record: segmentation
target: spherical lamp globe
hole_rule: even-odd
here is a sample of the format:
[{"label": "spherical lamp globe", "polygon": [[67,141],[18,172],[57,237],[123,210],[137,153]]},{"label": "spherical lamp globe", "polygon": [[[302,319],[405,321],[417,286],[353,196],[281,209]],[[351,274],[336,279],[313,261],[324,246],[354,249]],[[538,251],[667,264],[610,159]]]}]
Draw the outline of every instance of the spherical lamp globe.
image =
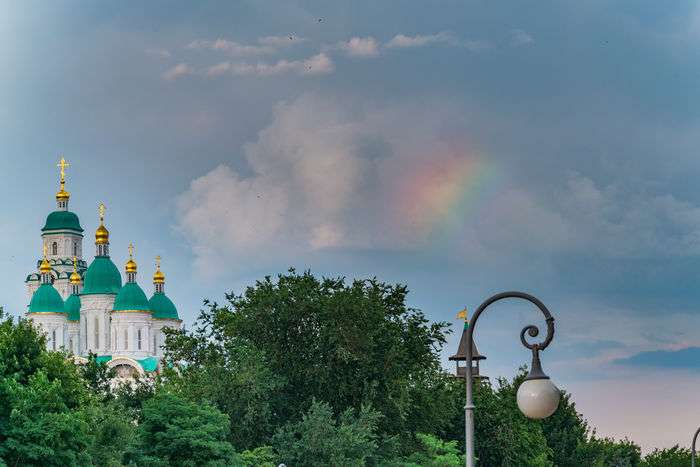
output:
[{"label": "spherical lamp globe", "polygon": [[561,395],[560,390],[553,384],[549,378],[539,378],[537,379],[526,379],[520,386],[517,392],[517,404],[521,412],[530,419],[543,419],[549,417],[557,410]]}]

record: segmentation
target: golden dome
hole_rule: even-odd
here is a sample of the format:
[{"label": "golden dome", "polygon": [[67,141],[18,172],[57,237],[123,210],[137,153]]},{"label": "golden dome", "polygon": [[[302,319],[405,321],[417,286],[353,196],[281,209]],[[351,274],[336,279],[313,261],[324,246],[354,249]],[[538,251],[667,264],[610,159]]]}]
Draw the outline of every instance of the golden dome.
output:
[{"label": "golden dome", "polygon": [[52,269],[51,265],[47,259],[47,247],[48,246],[44,245],[43,250],[43,259],[40,265],[39,269],[41,274],[50,274]]},{"label": "golden dome", "polygon": [[157,267],[156,271],[153,276],[153,283],[156,284],[164,284],[165,280],[165,276],[164,274],[160,269],[160,264],[161,258],[160,256],[156,256],[156,261]]},{"label": "golden dome", "polygon": [[137,265],[135,261],[133,259],[133,252],[134,248],[132,243],[129,246],[129,259],[127,262],[125,267],[126,273],[136,273],[137,271]]},{"label": "golden dome", "polygon": [[95,235],[95,241],[96,245],[103,245],[109,243],[109,232],[104,225],[104,221],[105,207],[103,203],[100,203],[99,207],[100,225],[97,229]]},{"label": "golden dome", "polygon": [[50,264],[48,260],[44,258],[40,266],[40,272],[43,274],[50,274],[52,269]]},{"label": "golden dome", "polygon": [[70,196],[70,193],[65,190],[62,185],[60,192],[59,190],[56,194],[56,200],[59,201],[65,201],[69,200]]},{"label": "golden dome", "polygon": [[97,229],[95,235],[95,242],[97,245],[104,244],[108,244],[109,242],[109,232],[103,224],[101,224]]},{"label": "golden dome", "polygon": [[136,273],[137,271],[137,265],[133,259],[129,259],[126,264],[126,266],[125,268],[127,273]]},{"label": "golden dome", "polygon": [[73,257],[73,271],[71,275],[70,276],[70,283],[74,285],[79,285],[82,279],[81,278],[77,271],[77,257]]},{"label": "golden dome", "polygon": [[165,281],[165,276],[163,272],[158,269],[154,274],[153,277],[153,282],[156,284],[163,284]]}]

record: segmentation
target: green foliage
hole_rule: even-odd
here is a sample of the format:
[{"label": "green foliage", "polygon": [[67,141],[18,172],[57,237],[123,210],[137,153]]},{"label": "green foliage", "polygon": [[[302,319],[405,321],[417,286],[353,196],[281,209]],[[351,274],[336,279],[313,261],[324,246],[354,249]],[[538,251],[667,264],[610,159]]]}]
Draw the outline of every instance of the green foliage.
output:
[{"label": "green foliage", "polygon": [[432,435],[427,434],[417,433],[416,436],[420,446],[419,450],[404,458],[394,461],[390,461],[385,464],[387,467],[391,466],[416,467],[459,467],[464,465],[465,461],[463,451],[459,449],[456,441],[452,441],[446,442]]},{"label": "green foliage", "polygon": [[475,447],[476,455],[482,465],[494,466],[552,466],[553,453],[547,442],[539,422],[526,418],[518,409],[516,401],[517,388],[524,377],[523,371],[512,381],[498,378],[496,390],[486,383],[475,384],[474,398],[475,402]]},{"label": "green foliage", "polygon": [[0,383],[3,402],[11,407],[9,418],[2,420],[2,442],[0,446],[0,457],[7,463],[11,465],[72,466],[84,465],[90,462],[90,456],[85,452],[91,442],[86,414],[80,410],[71,411],[62,398],[63,392],[60,380],[50,381],[40,369],[23,385],[10,378],[4,378]]},{"label": "green foliage", "polygon": [[[412,443],[414,432],[445,433],[451,430],[452,412],[456,405],[451,398],[441,396],[450,391],[448,379],[441,371],[438,354],[445,341],[446,323],[429,323],[422,313],[405,305],[407,290],[404,285],[389,285],[376,280],[357,280],[348,285],[344,279],[318,279],[308,272],[301,274],[291,270],[273,281],[269,276],[248,288],[242,296],[228,295],[229,305],[222,307],[213,304],[199,317],[197,330],[189,335],[171,336],[166,346],[173,361],[184,360],[186,368],[195,367],[190,375],[183,371],[184,377],[197,382],[195,397],[202,397],[213,402],[241,426],[232,426],[236,446],[245,447],[265,444],[274,424],[292,422],[316,400],[326,402],[336,414],[368,404],[383,415],[379,422],[379,434],[384,438],[398,435]],[[235,368],[244,368],[245,379],[235,374]],[[237,391],[243,385],[249,391]],[[246,413],[246,407],[256,408]],[[247,353],[255,358],[245,359]]]},{"label": "green foliage", "polygon": [[691,451],[686,448],[682,448],[677,445],[671,448],[665,449],[657,449],[645,456],[641,466],[646,467],[688,467],[691,463]]},{"label": "green foliage", "polygon": [[191,400],[209,402],[230,417],[230,440],[237,449],[255,448],[271,438],[275,428],[275,419],[272,406],[282,385],[281,380],[267,363],[263,353],[241,339],[233,338],[228,339],[221,336],[210,339],[202,332],[191,335],[180,333],[172,333],[167,337],[169,357],[185,364],[180,367],[179,374],[173,371],[167,374],[170,389]]},{"label": "green foliage", "polygon": [[229,427],[228,417],[209,405],[191,402],[161,390],[143,404],[142,421],[138,427],[135,441],[125,455],[126,461],[142,465],[197,466],[219,466],[229,465],[234,458],[233,448],[226,439]]},{"label": "green foliage", "polygon": [[101,363],[97,361],[97,354],[90,352],[87,359],[87,363],[79,367],[80,374],[87,384],[88,388],[93,395],[99,399],[106,401],[112,398],[112,394],[110,380],[116,376],[116,371],[108,367],[105,363]]},{"label": "green foliage", "polygon": [[242,467],[277,467],[278,464],[275,463],[277,456],[274,450],[271,446],[263,446],[251,450],[247,450],[239,454],[236,461]]},{"label": "green foliage", "polygon": [[554,414],[541,422],[543,433],[546,439],[548,445],[552,450],[553,455],[552,460],[555,465],[559,467],[576,467],[580,466],[578,456],[579,451],[582,445],[586,444],[589,429],[586,422],[577,411],[570,394],[563,393],[558,409]]},{"label": "green foliage", "polygon": [[90,428],[92,432],[92,442],[88,451],[93,462],[96,466],[111,467],[121,466],[123,456],[128,446],[135,441],[135,424],[122,407],[113,403],[108,404],[90,407]]},{"label": "green foliage", "polygon": [[589,465],[595,467],[636,467],[641,465],[641,448],[634,443],[626,439],[621,441],[616,441],[609,438],[598,438],[592,436],[585,443],[581,445],[577,453],[577,465]]},{"label": "green foliage", "polygon": [[375,454],[377,444],[375,432],[380,414],[364,406],[356,416],[353,409],[348,409],[336,420],[330,406],[323,402],[313,402],[311,407],[299,422],[287,424],[273,436],[273,444],[282,462],[291,466],[363,466],[367,460]]}]

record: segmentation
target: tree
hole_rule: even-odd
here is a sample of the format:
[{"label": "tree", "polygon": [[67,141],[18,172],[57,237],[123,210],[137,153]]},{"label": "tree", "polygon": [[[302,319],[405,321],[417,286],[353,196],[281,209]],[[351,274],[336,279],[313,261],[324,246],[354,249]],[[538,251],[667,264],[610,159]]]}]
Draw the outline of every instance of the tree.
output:
[{"label": "tree", "polygon": [[516,392],[525,375],[523,370],[511,381],[499,378],[495,389],[489,384],[484,382],[476,383],[474,387],[475,411],[475,448],[476,456],[481,465],[510,467],[523,466],[541,467],[552,466],[553,453],[547,442],[539,422],[525,417],[517,407]]},{"label": "tree", "polygon": [[11,409],[9,416],[2,420],[2,443],[0,443],[0,456],[8,465],[65,466],[79,466],[89,464],[92,460],[86,451],[92,442],[87,415],[81,410],[70,410],[63,399],[61,384],[58,380],[52,381],[40,370],[29,378],[26,385],[9,378],[3,378],[0,384],[0,392],[3,400]]},{"label": "tree", "polygon": [[116,370],[109,368],[105,363],[97,362],[97,355],[90,351],[87,363],[80,365],[79,370],[80,374],[87,384],[88,388],[93,395],[99,399],[105,401],[110,400],[113,396],[111,385],[111,379],[116,376]]},{"label": "tree", "polygon": [[459,450],[456,441],[444,441],[432,435],[417,433],[416,437],[420,444],[420,449],[416,452],[395,462],[389,461],[385,466],[420,467],[459,467],[464,465],[465,461],[463,451]]},{"label": "tree", "polygon": [[329,405],[323,402],[313,402],[311,407],[299,422],[289,424],[278,431],[273,438],[273,445],[278,453],[279,459],[287,465],[294,466],[364,466],[367,460],[375,454],[377,448],[376,431],[379,414],[367,407],[363,407],[356,416],[353,409],[348,409],[336,420]]},{"label": "tree", "polygon": [[[407,287],[400,285],[389,285],[377,280],[356,280],[349,284],[342,278],[316,278],[309,271],[301,274],[293,270],[274,279],[267,277],[248,288],[242,296],[227,294],[228,305],[221,307],[213,303],[201,313],[195,332],[170,339],[166,345],[173,360],[184,359],[186,366],[207,364],[196,360],[198,353],[212,342],[216,352],[226,357],[231,351],[223,349],[249,346],[275,374],[280,388],[273,391],[263,385],[266,379],[255,377],[255,388],[265,394],[278,425],[297,421],[301,413],[310,408],[313,400],[326,402],[335,414],[369,405],[384,416],[379,420],[379,432],[382,437],[400,435],[403,440],[414,442],[413,432],[438,433],[447,432],[453,407],[434,403],[449,388],[438,357],[449,326],[445,323],[430,323],[422,313],[406,306]],[[208,352],[202,352],[208,361],[227,360]],[[258,446],[267,443],[263,432],[255,440]],[[228,401],[241,396],[229,391]],[[230,367],[217,363],[219,369],[230,371]],[[197,379],[207,385],[205,376],[198,375]],[[230,411],[220,402],[215,402],[220,409]],[[257,436],[249,436],[245,443],[249,443]]]},{"label": "tree", "polygon": [[641,451],[640,447],[631,441],[625,439],[621,441],[617,441],[609,438],[598,438],[593,434],[577,451],[577,465],[589,465],[595,467],[636,467],[641,465]]},{"label": "tree", "polygon": [[204,465],[208,466],[229,465],[233,462],[235,454],[231,445],[227,440],[229,425],[228,417],[209,405],[191,402],[165,391],[161,391],[143,404],[142,422],[138,427],[135,441],[125,455],[125,460],[140,465],[185,466]]},{"label": "tree", "polygon": [[691,451],[686,448],[682,448],[677,445],[667,449],[656,449],[652,452],[646,455],[641,465],[644,467],[687,467],[691,462]]},{"label": "tree", "polygon": [[272,405],[282,384],[281,379],[267,362],[263,353],[240,338],[222,339],[211,339],[200,333],[193,335],[186,335],[182,333],[171,333],[167,339],[168,357],[185,364],[179,367],[179,371],[168,371],[166,378],[171,389],[189,400],[209,402],[230,417],[230,435],[229,439],[237,450],[252,449],[268,441],[276,428]]}]

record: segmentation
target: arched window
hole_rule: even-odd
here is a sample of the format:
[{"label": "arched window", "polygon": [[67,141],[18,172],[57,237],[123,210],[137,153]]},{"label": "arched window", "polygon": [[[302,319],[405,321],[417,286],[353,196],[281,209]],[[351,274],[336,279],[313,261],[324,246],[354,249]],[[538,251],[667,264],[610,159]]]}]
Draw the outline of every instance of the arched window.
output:
[{"label": "arched window", "polygon": [[157,341],[157,333],[158,332],[154,331],[153,336],[153,353],[156,354],[157,354],[158,350]]},{"label": "arched window", "polygon": [[52,332],[52,350],[56,350],[56,329],[53,329]]},{"label": "arched window", "polygon": [[73,245],[73,256],[77,256],[78,254],[78,246],[77,242],[74,242]]},{"label": "arched window", "polygon": [[57,242],[53,242],[52,245],[52,255],[58,255],[58,246]]},{"label": "arched window", "polygon": [[137,332],[137,346],[138,350],[141,350],[142,348],[142,331],[140,328]]},{"label": "arched window", "polygon": [[128,350],[128,331],[126,328],[124,331],[124,350]]},{"label": "arched window", "polygon": [[95,350],[99,349],[100,345],[99,323],[99,318],[95,317]]}]

